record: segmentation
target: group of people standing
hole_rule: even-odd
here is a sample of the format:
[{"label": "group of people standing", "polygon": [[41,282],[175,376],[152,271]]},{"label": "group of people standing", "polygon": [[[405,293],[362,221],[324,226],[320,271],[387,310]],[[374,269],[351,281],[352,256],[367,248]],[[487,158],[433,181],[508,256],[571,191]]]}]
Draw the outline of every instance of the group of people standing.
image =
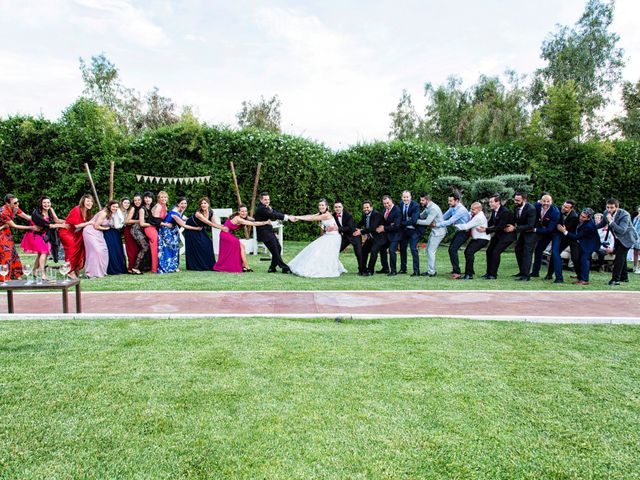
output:
[{"label": "group of people standing", "polygon": [[[249,218],[246,205],[242,205],[221,225],[217,220],[207,197],[201,198],[193,215],[186,218],[187,198],[178,196],[173,207],[168,209],[169,194],[161,190],[155,198],[151,192],[111,201],[102,209],[93,214],[94,198],[85,194],[63,220],[56,215],[49,197],[41,197],[31,215],[23,213],[16,196],[7,194],[0,215],[0,264],[8,264],[11,278],[19,278],[23,272],[10,229],[26,230],[21,246],[25,252],[36,254],[35,268],[43,268],[49,254],[58,261],[61,244],[72,277],[78,277],[82,270],[90,278],[127,273],[139,275],[145,271],[167,273],[179,271],[180,229],[184,232],[186,266],[188,270],[231,272],[251,272],[244,248],[234,232],[243,226],[256,227],[258,240],[264,243],[271,254],[269,273],[280,271],[306,277],[336,277],[347,271],[339,260],[339,253],[351,245],[357,259],[359,276],[370,276],[376,273],[391,276],[408,273],[408,249],[412,255],[411,276],[436,277],[436,253],[449,228],[455,231],[448,248],[452,279],[471,280],[475,274],[475,254],[486,247],[487,270],[482,279],[497,280],[502,253],[513,244],[519,271],[514,276],[519,282],[539,277],[545,250],[551,245],[551,258],[545,279],[555,278],[555,283],[564,283],[561,252],[570,249],[578,284],[588,285],[591,256],[606,244],[608,252],[616,252],[610,286],[628,280],[626,261],[629,249],[635,249],[634,270],[639,273],[638,258],[640,251],[640,208],[635,219],[613,199],[608,200],[606,210],[600,217],[590,207],[577,212],[575,201],[567,200],[558,208],[546,192],[536,203],[529,203],[526,193],[518,192],[513,199],[516,208],[509,210],[498,194],[488,199],[490,216],[485,215],[481,202],[473,202],[467,210],[458,192],[448,195],[448,208],[444,213],[428,194],[421,194],[418,202],[412,199],[411,192],[404,191],[398,206],[388,194],[382,198],[382,211],[375,210],[370,200],[363,201],[361,218],[358,223],[339,200],[333,203],[333,213],[324,198],[318,203],[318,213],[309,215],[287,215],[272,209],[268,192],[261,192],[254,218]],[[321,235],[287,264],[281,257],[282,249],[270,223],[275,220],[320,222]],[[430,228],[426,247],[427,267],[421,273],[417,242]],[[217,262],[208,232],[212,227],[221,230]],[[461,270],[458,252],[465,245],[465,269]],[[26,220],[29,225],[15,223],[16,216]],[[604,242],[599,233],[603,228],[608,232]],[[376,270],[378,256],[382,268]]]},{"label": "group of people standing", "polygon": [[[9,265],[7,278],[17,279],[23,275],[22,266],[10,229],[26,231],[20,244],[24,252],[36,255],[34,269],[43,269],[49,255],[57,263],[62,249],[72,278],[78,278],[84,269],[85,278],[94,278],[128,273],[139,275],[146,271],[163,274],[179,271],[180,229],[184,229],[186,265],[188,270],[239,272],[251,271],[241,241],[231,233],[242,226],[262,227],[270,224],[270,220],[254,221],[248,219],[247,207],[243,205],[221,225],[216,219],[207,197],[198,200],[199,209],[192,215],[186,218],[187,198],[177,197],[174,207],[167,209],[169,195],[162,190],[155,198],[151,192],[109,201],[105,207],[94,213],[94,198],[90,195],[83,195],[77,205],[71,209],[65,219],[60,219],[53,208],[49,197],[42,196],[30,216],[20,209],[18,198],[11,194],[6,194],[0,214],[0,265]],[[207,233],[211,227],[221,230],[219,255],[216,263],[211,237]],[[14,222],[18,216],[30,224],[24,225]]]},{"label": "group of people standing", "polygon": [[[638,262],[640,251],[640,207],[635,218],[619,206],[618,199],[608,199],[604,214],[596,214],[590,207],[577,212],[575,200],[566,200],[560,208],[554,205],[551,195],[544,193],[538,201],[530,203],[525,193],[517,192],[513,199],[516,208],[509,210],[499,195],[492,195],[488,201],[490,216],[485,215],[481,202],[473,202],[467,210],[458,192],[452,192],[448,197],[448,208],[444,213],[428,194],[420,194],[419,202],[413,201],[410,191],[403,191],[400,204],[396,206],[390,196],[382,197],[383,211],[377,212],[369,200],[362,202],[363,216],[358,224],[344,208],[341,202],[335,202],[333,216],[342,239],[340,250],[351,244],[358,261],[359,276],[369,276],[375,273],[391,276],[408,273],[408,248],[412,256],[412,276],[436,277],[436,253],[450,226],[454,230],[448,250],[452,270],[450,274],[452,279],[471,280],[475,274],[474,266],[475,254],[486,246],[487,269],[482,279],[497,280],[502,254],[513,244],[519,271],[512,276],[519,281],[528,281],[533,277],[539,277],[545,251],[551,244],[551,258],[545,279],[555,279],[555,283],[564,283],[561,253],[568,247],[571,251],[576,279],[574,283],[584,285],[589,283],[591,256],[607,244],[607,253],[616,253],[609,285],[617,285],[628,280],[627,255],[630,249],[634,249],[634,272],[640,273]],[[426,248],[427,260],[426,271],[421,272],[417,244],[429,226],[430,231]],[[466,243],[464,273],[460,266],[458,251]],[[604,243],[600,233],[604,229],[608,232]],[[379,255],[382,268],[374,270]],[[401,254],[399,270],[397,264],[397,251]]]}]

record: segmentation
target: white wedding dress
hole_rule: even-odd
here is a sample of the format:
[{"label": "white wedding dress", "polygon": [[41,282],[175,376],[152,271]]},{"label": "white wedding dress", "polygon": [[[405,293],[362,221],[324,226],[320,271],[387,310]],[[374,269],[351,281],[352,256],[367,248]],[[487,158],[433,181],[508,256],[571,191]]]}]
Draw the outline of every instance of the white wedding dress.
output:
[{"label": "white wedding dress", "polygon": [[339,259],[339,254],[342,238],[338,231],[326,232],[326,228],[337,225],[333,218],[321,221],[321,226],[325,230],[324,234],[305,247],[294,259],[287,263],[293,274],[303,277],[321,278],[334,277],[339,277],[341,273],[347,272]]}]

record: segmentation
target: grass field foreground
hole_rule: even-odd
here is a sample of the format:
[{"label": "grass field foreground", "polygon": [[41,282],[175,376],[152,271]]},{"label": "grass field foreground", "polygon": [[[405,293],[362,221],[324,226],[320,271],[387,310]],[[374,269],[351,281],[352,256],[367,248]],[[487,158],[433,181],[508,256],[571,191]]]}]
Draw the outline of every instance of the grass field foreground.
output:
[{"label": "grass field foreground", "polygon": [[541,325],[437,319],[415,319],[335,322],[319,320],[247,319],[197,319],[180,321],[6,321],[0,327],[0,479],[77,478],[323,478],[638,478],[640,461],[640,329],[628,326]]}]

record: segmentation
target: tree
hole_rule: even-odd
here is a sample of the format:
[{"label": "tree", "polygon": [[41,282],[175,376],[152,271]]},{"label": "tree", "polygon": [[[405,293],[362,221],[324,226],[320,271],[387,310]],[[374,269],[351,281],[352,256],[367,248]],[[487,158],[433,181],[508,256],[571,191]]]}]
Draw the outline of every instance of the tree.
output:
[{"label": "tree", "polygon": [[547,91],[548,99],[547,103],[541,108],[541,115],[543,123],[548,130],[550,139],[560,144],[564,144],[577,138],[580,134],[580,117],[581,109],[579,102],[575,84],[571,79],[565,83],[549,87]]},{"label": "tree", "polygon": [[[593,134],[597,122],[596,111],[609,103],[608,95],[620,80],[625,63],[622,50],[616,46],[620,37],[609,30],[613,20],[614,2],[606,3],[599,0],[588,0],[584,12],[573,28],[561,26],[543,42],[541,56],[549,64],[535,73],[545,86],[564,84],[573,80],[582,116]],[[542,101],[540,83],[533,82],[533,101]]]},{"label": "tree", "polygon": [[624,82],[622,90],[622,100],[625,111],[625,116],[616,118],[614,121],[621,130],[625,138],[629,139],[640,140],[640,79],[635,85],[630,82]]},{"label": "tree", "polygon": [[281,102],[277,95],[267,100],[262,95],[259,102],[255,104],[249,101],[242,101],[242,110],[236,116],[240,128],[252,127],[277,133],[281,131],[280,125],[281,119],[281,115],[280,110]]},{"label": "tree", "polygon": [[389,114],[392,120],[391,129],[389,134],[389,138],[399,140],[413,140],[418,137],[421,120],[418,116],[412,102],[410,94],[405,90],[403,90],[401,98],[396,108],[396,111]]},{"label": "tree", "polygon": [[176,105],[170,98],[161,96],[156,86],[143,98],[136,91],[123,85],[120,81],[119,72],[115,65],[103,54],[92,56],[90,65],[80,58],[80,68],[85,87],[83,92],[84,96],[102,106],[106,107],[115,114],[118,125],[130,134],[136,134],[148,128],[155,128],[176,123],[180,120],[176,112]]},{"label": "tree", "polygon": [[434,89],[431,83],[425,83],[425,95],[430,99],[426,109],[424,123],[424,140],[430,140],[441,141],[450,145],[462,142],[462,134],[464,127],[462,120],[466,109],[468,105],[467,94],[461,89],[462,79],[455,76],[450,76],[446,84]]}]

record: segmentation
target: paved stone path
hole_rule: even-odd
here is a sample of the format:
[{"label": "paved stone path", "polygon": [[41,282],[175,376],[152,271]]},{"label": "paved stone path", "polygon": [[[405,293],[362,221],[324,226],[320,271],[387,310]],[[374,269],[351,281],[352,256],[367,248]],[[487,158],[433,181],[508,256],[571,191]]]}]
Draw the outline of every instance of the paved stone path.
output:
[{"label": "paved stone path", "polygon": [[[15,314],[7,314],[6,294],[0,298],[0,319],[63,318],[165,318],[254,316],[347,318],[432,317],[455,317],[485,320],[491,319],[562,323],[625,323],[640,324],[640,292],[618,291],[438,291],[264,291],[258,292],[220,291],[86,292],[82,294],[83,313],[62,315],[60,292],[44,293],[19,292],[14,294]],[[70,308],[74,308],[74,295],[70,293]]]}]

